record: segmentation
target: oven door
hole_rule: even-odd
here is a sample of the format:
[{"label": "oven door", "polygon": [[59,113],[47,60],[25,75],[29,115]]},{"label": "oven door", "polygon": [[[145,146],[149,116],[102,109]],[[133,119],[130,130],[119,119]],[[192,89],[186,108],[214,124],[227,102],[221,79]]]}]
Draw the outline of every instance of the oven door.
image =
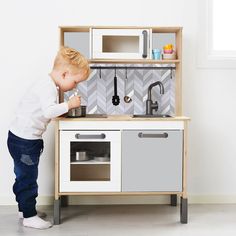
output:
[{"label": "oven door", "polygon": [[78,130],[74,131],[60,130],[60,153],[59,157],[60,171],[60,192],[86,192],[121,191],[121,136],[120,131],[82,131]]},{"label": "oven door", "polygon": [[92,50],[91,54],[93,59],[151,59],[151,44],[150,40],[151,38],[151,29],[92,29],[91,31],[92,35],[91,40],[92,38]]}]

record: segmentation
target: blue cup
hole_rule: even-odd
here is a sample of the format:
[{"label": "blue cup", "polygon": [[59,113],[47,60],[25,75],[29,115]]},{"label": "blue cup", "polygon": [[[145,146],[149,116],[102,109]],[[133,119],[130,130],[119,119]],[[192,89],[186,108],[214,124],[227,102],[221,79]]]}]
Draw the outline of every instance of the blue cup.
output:
[{"label": "blue cup", "polygon": [[159,49],[153,49],[152,52],[152,58],[155,60],[160,60],[161,58],[161,50]]}]

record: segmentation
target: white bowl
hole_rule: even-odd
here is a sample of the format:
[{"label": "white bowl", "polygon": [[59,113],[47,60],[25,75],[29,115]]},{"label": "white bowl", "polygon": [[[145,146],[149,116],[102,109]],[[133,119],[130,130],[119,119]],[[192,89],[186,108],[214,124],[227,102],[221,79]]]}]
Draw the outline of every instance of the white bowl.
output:
[{"label": "white bowl", "polygon": [[110,161],[110,158],[108,157],[94,157],[94,159],[95,161],[108,162]]},{"label": "white bowl", "polygon": [[166,54],[168,53],[163,53],[163,60],[175,60],[176,59],[176,55],[175,50],[174,52],[170,54],[171,53]]}]

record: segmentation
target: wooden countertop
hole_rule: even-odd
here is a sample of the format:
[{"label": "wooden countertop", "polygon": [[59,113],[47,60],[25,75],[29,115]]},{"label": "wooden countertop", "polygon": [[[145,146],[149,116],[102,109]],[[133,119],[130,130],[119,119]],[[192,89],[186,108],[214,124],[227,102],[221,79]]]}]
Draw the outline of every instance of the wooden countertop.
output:
[{"label": "wooden countertop", "polygon": [[152,118],[138,117],[133,118],[132,115],[107,115],[107,118],[101,117],[103,118],[91,118],[85,117],[73,118],[63,117],[63,116],[52,119],[55,121],[187,121],[191,119],[188,117],[183,116],[169,117],[162,118],[158,117]]}]

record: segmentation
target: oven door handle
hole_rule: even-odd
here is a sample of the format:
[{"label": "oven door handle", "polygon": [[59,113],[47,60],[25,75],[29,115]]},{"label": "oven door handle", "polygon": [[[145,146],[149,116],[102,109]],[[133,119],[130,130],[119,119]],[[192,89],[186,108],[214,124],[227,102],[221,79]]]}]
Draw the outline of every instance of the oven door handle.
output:
[{"label": "oven door handle", "polygon": [[76,135],[75,133],[75,138],[78,139],[105,139],[106,137],[107,136],[103,133],[99,134],[83,134],[77,133]]}]

